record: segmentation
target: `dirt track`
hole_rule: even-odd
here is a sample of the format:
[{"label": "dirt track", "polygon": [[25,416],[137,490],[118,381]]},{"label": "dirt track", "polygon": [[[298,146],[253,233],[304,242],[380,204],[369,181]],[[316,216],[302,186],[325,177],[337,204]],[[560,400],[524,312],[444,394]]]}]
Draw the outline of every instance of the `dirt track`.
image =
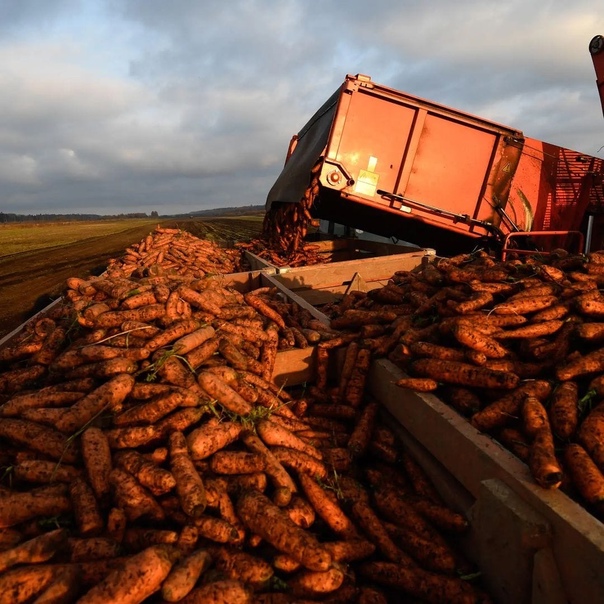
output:
[{"label": "dirt track", "polygon": [[[147,226],[140,226],[109,236],[89,238],[75,243],[41,250],[14,254],[0,258],[0,339],[59,296],[66,278],[74,276],[86,277],[92,274],[100,274],[106,267],[109,259],[121,256],[127,247],[142,240],[152,230]],[[231,218],[227,219],[218,218],[205,220],[160,221],[162,226],[181,228],[200,238],[207,238],[232,244],[237,241],[245,241],[258,235],[261,228],[261,221]]]}]

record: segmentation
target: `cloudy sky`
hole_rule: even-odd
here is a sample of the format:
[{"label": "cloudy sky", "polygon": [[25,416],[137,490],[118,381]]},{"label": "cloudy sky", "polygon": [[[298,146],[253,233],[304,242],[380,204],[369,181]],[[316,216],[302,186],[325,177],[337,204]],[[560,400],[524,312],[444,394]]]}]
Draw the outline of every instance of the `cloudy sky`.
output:
[{"label": "cloudy sky", "polygon": [[604,5],[594,0],[371,0],[0,0],[0,211],[23,213],[89,212],[102,214],[157,211],[164,214],[227,206],[261,204],[281,168],[289,140],[348,74],[367,73],[374,81],[517,128],[530,136],[604,158],[604,122],[587,45],[594,34],[604,34]]}]

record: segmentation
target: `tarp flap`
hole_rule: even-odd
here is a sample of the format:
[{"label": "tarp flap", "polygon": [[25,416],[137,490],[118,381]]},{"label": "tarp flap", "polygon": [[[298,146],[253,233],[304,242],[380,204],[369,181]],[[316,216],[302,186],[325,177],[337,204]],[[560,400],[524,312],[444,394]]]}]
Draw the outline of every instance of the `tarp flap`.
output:
[{"label": "tarp flap", "polygon": [[339,88],[321,107],[299,133],[297,145],[278,178],[268,194],[265,209],[269,212],[272,202],[278,202],[295,203],[300,202],[309,183],[311,170],[325,148],[329,135],[341,89]]}]

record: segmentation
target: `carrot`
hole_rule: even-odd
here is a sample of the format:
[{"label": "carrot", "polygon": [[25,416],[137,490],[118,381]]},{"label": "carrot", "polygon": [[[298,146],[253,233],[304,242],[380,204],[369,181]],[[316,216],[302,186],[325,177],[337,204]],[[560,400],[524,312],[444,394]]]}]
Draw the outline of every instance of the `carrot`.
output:
[{"label": "carrot", "polygon": [[215,566],[217,570],[223,573],[230,579],[241,581],[246,584],[256,589],[264,587],[274,574],[274,570],[270,564],[264,560],[254,555],[225,546],[213,547],[210,550],[215,561]]},{"label": "carrot", "polygon": [[58,407],[68,406],[83,397],[85,394],[80,392],[48,390],[48,388],[44,388],[34,392],[15,395],[0,407],[0,416],[5,417],[11,417],[19,415],[27,409],[35,408]]},{"label": "carrot", "polygon": [[169,356],[159,361],[159,365],[157,368],[157,372],[163,381],[193,393],[196,395],[201,395],[202,391],[197,383],[195,375],[190,366],[187,366],[178,356]]},{"label": "carrot", "polygon": [[600,470],[604,470],[604,448],[602,444],[604,441],[604,404],[601,402],[589,412],[580,425],[577,435],[578,441],[586,450],[593,459]]},{"label": "carrot", "polygon": [[530,446],[527,438],[522,431],[515,428],[507,427],[501,430],[498,435],[498,440],[521,460],[526,463],[528,463],[528,458]]},{"label": "carrot", "polygon": [[168,471],[159,467],[134,450],[117,451],[114,455],[114,461],[117,466],[125,470],[137,478],[141,485],[150,490],[153,495],[158,496],[166,493],[173,489],[176,485],[175,477]]},{"label": "carrot", "polygon": [[480,367],[460,362],[425,358],[412,361],[411,368],[413,372],[424,377],[428,377],[440,382],[482,388],[504,389],[509,390],[515,389],[519,382],[519,377],[515,374],[507,372],[492,370],[485,367]]},{"label": "carrot", "polygon": [[215,332],[214,328],[210,325],[205,325],[188,334],[184,335],[175,341],[172,345],[172,350],[175,354],[184,355],[195,349],[214,336]]},{"label": "carrot", "polygon": [[604,476],[585,449],[581,445],[574,443],[569,443],[564,450],[563,457],[565,468],[568,472],[573,483],[583,498],[590,504],[597,504],[604,501]]},{"label": "carrot", "polygon": [[210,420],[203,425],[193,430],[187,437],[187,441],[191,456],[194,460],[204,459],[238,439],[243,431],[243,426],[234,422],[220,422]]},{"label": "carrot", "polygon": [[513,418],[519,416],[522,404],[526,395],[532,395],[543,401],[550,395],[552,389],[550,383],[544,380],[535,380],[522,384],[517,388],[506,394],[473,415],[471,419],[472,425],[479,430],[483,431],[487,431],[504,426]]},{"label": "carrot", "polygon": [[40,424],[43,424],[55,428],[58,420],[67,411],[68,407],[59,408],[32,408],[23,410],[20,415],[21,418],[27,420]]},{"label": "carrot", "polygon": [[56,570],[56,575],[51,583],[42,592],[38,594],[32,604],[59,604],[73,601],[77,595],[80,588],[79,582],[78,569],[75,565],[64,565]]},{"label": "carrot", "polygon": [[126,514],[122,508],[112,507],[107,516],[107,533],[110,538],[117,543],[122,543],[125,533],[127,522]]},{"label": "carrot", "polygon": [[[132,426],[103,430],[111,449],[135,448],[144,445],[148,444],[158,439],[163,435],[158,425],[150,425],[146,426]],[[181,412],[186,412],[191,411],[190,409],[186,409]]]},{"label": "carrot", "polygon": [[138,604],[160,589],[163,582],[169,574],[174,563],[174,554],[164,546],[159,545],[150,547],[127,559],[120,568],[113,571],[78,600],[79,604],[99,604],[109,602],[120,602],[120,604]]},{"label": "carrot", "polygon": [[469,583],[461,579],[424,570],[419,568],[391,562],[363,562],[359,568],[360,574],[373,582],[395,588],[413,597],[422,599],[431,604],[441,604],[445,602],[455,602],[471,604],[478,604],[480,597],[473,586]]},{"label": "carrot", "polygon": [[592,373],[604,371],[604,348],[591,352],[584,355],[579,355],[576,359],[569,360],[565,363],[556,367],[556,378],[560,381],[566,381]]},{"label": "carrot", "polygon": [[424,470],[407,451],[403,451],[401,455],[401,460],[405,475],[409,480],[414,492],[418,495],[439,504],[442,503],[442,499],[438,491]]},{"label": "carrot", "polygon": [[266,446],[258,436],[252,434],[248,434],[243,437],[244,445],[253,452],[259,454],[264,458],[265,466],[265,472],[270,478],[276,488],[287,489],[291,495],[297,491],[297,487],[289,474],[271,451]]},{"label": "carrot", "polygon": [[497,333],[492,337],[481,333],[469,326],[463,323],[458,323],[453,329],[453,335],[460,343],[476,351],[484,354],[488,358],[504,358],[509,354],[507,349],[498,343],[494,338],[497,337]]},{"label": "carrot", "polygon": [[578,397],[578,386],[576,382],[570,381],[566,381],[558,385],[552,394],[548,411],[549,419],[553,433],[559,438],[563,440],[568,440],[574,435],[577,429],[579,420]]},{"label": "carrot", "polygon": [[281,446],[272,446],[271,451],[277,460],[283,465],[294,469],[299,473],[304,473],[322,480],[326,479],[328,475],[327,469],[325,465],[312,456],[299,450]]},{"label": "carrot", "polygon": [[328,550],[331,555],[333,560],[337,562],[350,562],[364,559],[373,555],[376,549],[375,544],[368,540],[361,538],[353,538],[341,541],[324,542],[324,547]]},{"label": "carrot", "polygon": [[319,517],[337,534],[343,537],[348,538],[356,535],[357,533],[352,521],[348,518],[335,499],[329,497],[327,493],[313,478],[301,472],[299,476],[299,482],[309,502],[312,506]]},{"label": "carrot", "polygon": [[371,361],[371,352],[366,348],[360,348],[357,355],[355,365],[351,374],[345,391],[344,402],[356,408],[361,404],[366,381]]},{"label": "carrot", "polygon": [[69,490],[74,515],[79,534],[83,536],[92,536],[97,535],[104,529],[104,522],[101,516],[97,501],[94,492],[87,482],[80,478],[76,478],[70,483]]},{"label": "carrot", "polygon": [[193,369],[197,369],[212,357],[218,350],[220,342],[220,338],[216,337],[211,337],[202,344],[184,355],[187,362]]},{"label": "carrot", "polygon": [[158,435],[167,435],[173,431],[185,431],[190,427],[196,425],[200,420],[208,411],[205,407],[189,407],[175,411],[162,419],[153,427]]},{"label": "carrot", "polygon": [[556,488],[560,485],[562,478],[562,471],[556,458],[552,434],[548,423],[547,427],[541,429],[535,434],[534,439],[530,446],[528,464],[532,475],[536,482],[544,488]]},{"label": "carrot", "polygon": [[239,533],[236,527],[226,520],[203,514],[194,519],[194,523],[200,536],[211,541],[218,543],[236,543],[239,539]]},{"label": "carrot", "polygon": [[68,532],[64,529],[56,529],[23,542],[7,550],[0,552],[0,573],[4,573],[10,568],[18,564],[28,564],[44,562],[49,560],[66,549]]},{"label": "carrot", "polygon": [[263,419],[256,424],[256,431],[265,444],[272,446],[280,446],[292,448],[300,451],[318,460],[322,459],[321,453],[314,447],[305,443],[293,433],[275,422],[268,419]]},{"label": "carrot", "polygon": [[13,475],[16,480],[33,483],[44,484],[48,484],[52,482],[57,482],[68,483],[80,476],[80,470],[74,466],[53,461],[36,459],[24,460],[15,464],[13,468]]},{"label": "carrot", "polygon": [[274,322],[266,329],[267,336],[267,340],[263,343],[260,360],[263,368],[261,376],[265,381],[271,382],[272,380],[278,348],[279,337],[278,330]]},{"label": "carrot", "polygon": [[68,463],[74,463],[77,459],[77,453],[75,446],[71,444],[63,434],[51,428],[26,420],[6,418],[0,420],[0,436],[13,444],[27,448],[58,461],[64,461]]},{"label": "carrot", "polygon": [[408,498],[412,506],[425,518],[434,526],[444,531],[455,533],[462,533],[468,530],[469,524],[466,518],[462,515],[450,509],[443,504],[427,498],[419,496],[412,496]]},{"label": "carrot", "polygon": [[253,600],[251,589],[240,581],[227,579],[221,579],[212,581],[194,589],[181,602],[184,604],[252,604]]},{"label": "carrot", "polygon": [[310,528],[314,522],[316,516],[313,506],[305,499],[297,495],[293,495],[289,503],[284,508],[291,520],[298,526],[305,528]]},{"label": "carrot", "polygon": [[359,499],[353,503],[351,508],[353,517],[367,537],[375,544],[377,548],[387,559],[392,561],[409,562],[409,558],[392,540],[388,534],[381,520],[373,511],[370,505],[366,501]]},{"label": "carrot", "polygon": [[83,347],[79,349],[79,354],[84,358],[86,363],[106,361],[120,357],[132,360],[143,360],[150,356],[151,352],[147,347],[142,348],[132,347],[122,347],[115,345],[110,345],[94,344]]},{"label": "carrot", "polygon": [[198,549],[176,563],[163,583],[161,589],[162,597],[169,602],[174,602],[182,600],[195,586],[200,576],[209,568],[213,561],[212,557],[208,550],[204,549]]},{"label": "carrot", "polygon": [[103,537],[90,537],[88,538],[69,538],[70,556],[70,562],[87,562],[99,559],[114,558],[120,553],[120,544],[109,538]]},{"label": "carrot", "polygon": [[557,332],[564,325],[564,321],[560,320],[546,320],[541,322],[532,323],[513,329],[502,331],[494,335],[494,338],[501,340],[502,339],[529,338],[537,338],[551,335]]},{"label": "carrot", "polygon": [[161,331],[159,327],[151,324],[138,321],[124,321],[120,326],[120,330],[123,332],[133,333],[137,337],[145,339],[149,339],[156,335]]},{"label": "carrot", "polygon": [[7,528],[29,520],[44,516],[49,517],[56,516],[71,511],[71,503],[67,493],[67,486],[62,484],[39,487],[26,492],[16,492],[0,493],[0,528]]},{"label": "carrot", "polygon": [[0,349],[0,363],[5,362],[13,362],[17,360],[31,356],[41,350],[43,342],[40,338],[35,340],[28,340],[4,347]]},{"label": "carrot", "polygon": [[9,570],[0,576],[0,604],[19,604],[31,601],[34,597],[51,584],[56,574],[56,569],[55,565],[47,564],[35,564],[22,566],[18,568]]},{"label": "carrot", "polygon": [[125,532],[122,544],[129,551],[136,552],[154,545],[175,545],[178,541],[179,533],[173,530],[135,527],[128,527]]},{"label": "carrot", "polygon": [[210,462],[210,467],[212,471],[218,474],[244,474],[260,472],[264,471],[266,463],[264,457],[257,453],[253,453],[242,451],[218,451],[212,455]]},{"label": "carrot", "polygon": [[155,499],[131,474],[118,468],[114,468],[111,472],[110,477],[110,481],[115,501],[118,506],[124,509],[128,520],[131,522],[136,520],[141,517],[146,517],[152,520],[163,520],[165,516],[164,512]]},{"label": "carrot", "polygon": [[476,392],[467,388],[450,386],[446,391],[444,395],[444,400],[447,402],[462,415],[467,417],[479,411],[482,405],[480,397],[478,396]]},{"label": "carrot", "polygon": [[20,367],[13,369],[6,370],[0,374],[0,393],[8,393],[10,394],[19,392],[29,388],[35,387],[36,383],[47,373],[47,367],[43,365],[37,364],[24,367]]},{"label": "carrot", "polygon": [[409,349],[413,355],[423,357],[429,357],[446,360],[463,361],[464,359],[464,355],[463,351],[438,344],[429,342],[418,341],[410,344]]},{"label": "carrot", "polygon": [[574,305],[577,311],[581,314],[591,318],[599,318],[604,316],[604,300],[600,295],[596,298],[590,297],[585,297],[581,296],[576,298],[574,301]]},{"label": "carrot", "polygon": [[375,424],[379,407],[379,403],[375,402],[369,402],[363,409],[347,443],[347,447],[353,457],[361,457],[366,453]]},{"label": "carrot", "polygon": [[587,322],[579,324],[576,328],[576,332],[577,336],[585,340],[592,341],[600,341],[604,340],[604,323],[598,322]]},{"label": "carrot", "polygon": [[533,295],[531,294],[495,305],[493,308],[493,312],[498,315],[501,314],[523,315],[529,313],[540,311],[553,305],[559,301],[556,295]]},{"label": "carrot", "polygon": [[134,321],[147,323],[160,318],[165,314],[165,306],[162,304],[152,304],[135,309],[107,311],[100,314],[94,318],[94,323],[96,327],[103,327],[105,328],[118,327],[126,321]]},{"label": "carrot", "polygon": [[199,329],[201,324],[195,319],[184,319],[171,324],[162,332],[148,340],[145,347],[152,351],[162,348]]},{"label": "carrot", "polygon": [[121,405],[132,389],[135,381],[131,375],[126,373],[117,375],[87,395],[72,406],[57,423],[57,428],[65,433],[72,434],[87,424],[104,410],[113,409]]},{"label": "carrot", "polygon": [[174,432],[169,436],[170,468],[176,483],[176,489],[183,511],[189,516],[196,518],[200,516],[205,510],[207,503],[205,488],[202,479],[196,470],[189,454],[186,438],[182,432]]},{"label": "carrot", "polygon": [[[244,340],[254,343],[263,342],[269,340],[269,335],[260,328],[235,324],[227,321],[221,321],[217,323],[219,331],[240,337]],[[244,309],[248,307],[240,307]]]},{"label": "carrot", "polygon": [[429,539],[416,533],[411,529],[405,526],[397,525],[390,523],[385,523],[385,528],[392,539],[401,549],[407,553],[423,568],[427,570],[452,575],[456,569],[456,559],[452,550],[443,542],[436,540]]},{"label": "carrot", "polygon": [[198,382],[202,389],[212,398],[216,400],[227,410],[237,415],[244,416],[250,413],[252,409],[252,405],[242,397],[225,382],[213,373],[205,371],[199,373],[197,377]]},{"label": "carrot", "polygon": [[248,529],[272,545],[278,550],[291,556],[309,570],[324,571],[330,568],[332,561],[331,556],[312,534],[297,526],[289,517],[286,512],[275,505],[264,495],[256,491],[250,490],[243,493],[237,501],[236,506],[237,513],[241,520]]},{"label": "carrot", "polygon": [[102,502],[106,501],[109,495],[110,489],[110,484],[109,477],[112,467],[110,447],[106,436],[103,431],[99,428],[92,426],[84,431],[81,436],[81,449],[82,457],[88,480],[98,500]]},{"label": "carrot", "polygon": [[283,317],[276,311],[272,308],[257,295],[253,292],[244,293],[244,299],[247,304],[256,310],[262,315],[272,321],[281,329],[285,328],[285,323]]},{"label": "carrot", "polygon": [[149,424],[155,423],[183,404],[184,398],[183,394],[177,390],[173,390],[164,394],[160,394],[153,399],[145,403],[130,407],[113,417],[113,425],[120,426],[144,423]]},{"label": "carrot", "polygon": [[61,349],[64,345],[66,341],[66,337],[67,333],[65,329],[61,327],[56,327],[44,340],[41,348],[33,355],[31,360],[35,363],[49,366],[58,355]]},{"label": "carrot", "polygon": [[340,371],[340,380],[338,390],[338,396],[339,400],[342,400],[345,394],[348,382],[355,366],[356,361],[359,349],[359,344],[354,341],[349,343],[346,349],[345,355],[342,367]]},{"label": "carrot", "polygon": [[288,587],[295,596],[302,597],[315,597],[336,591],[343,583],[345,575],[340,569],[334,567],[325,571],[313,571],[305,570],[301,571],[287,581]]},{"label": "carrot", "polygon": [[549,421],[546,409],[539,399],[537,397],[528,395],[525,399],[521,408],[523,430],[530,438],[534,438],[539,430],[544,428],[549,429]]}]

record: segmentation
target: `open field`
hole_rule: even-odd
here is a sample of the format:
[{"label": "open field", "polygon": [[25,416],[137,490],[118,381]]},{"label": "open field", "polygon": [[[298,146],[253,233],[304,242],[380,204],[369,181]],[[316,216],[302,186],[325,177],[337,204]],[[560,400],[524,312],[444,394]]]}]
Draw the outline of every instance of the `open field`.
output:
[{"label": "open field", "polygon": [[70,276],[86,277],[92,274],[100,274],[106,267],[109,259],[121,256],[127,247],[140,241],[158,225],[185,230],[198,237],[205,238],[231,245],[238,241],[246,241],[259,235],[262,227],[262,215],[177,220],[131,219],[108,221],[0,225],[0,339],[60,295],[65,280]]}]

